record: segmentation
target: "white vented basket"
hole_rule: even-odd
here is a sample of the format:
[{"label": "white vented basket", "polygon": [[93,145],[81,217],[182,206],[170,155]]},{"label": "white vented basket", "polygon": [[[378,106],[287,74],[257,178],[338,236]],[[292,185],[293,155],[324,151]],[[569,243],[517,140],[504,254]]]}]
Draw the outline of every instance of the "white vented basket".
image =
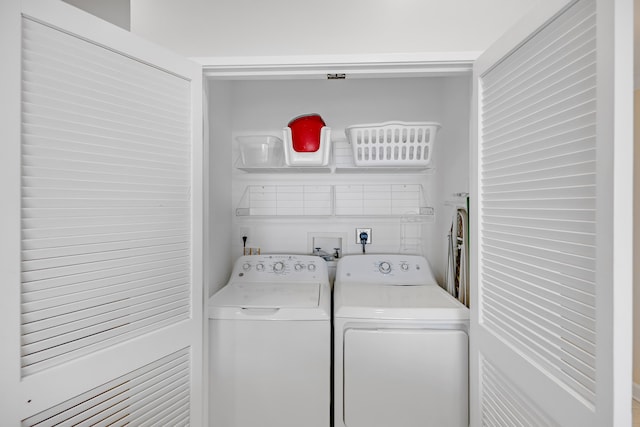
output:
[{"label": "white vented basket", "polygon": [[433,122],[383,122],[385,123],[356,125],[347,127],[345,131],[353,152],[355,166],[427,166],[430,162],[435,138],[440,124]]}]

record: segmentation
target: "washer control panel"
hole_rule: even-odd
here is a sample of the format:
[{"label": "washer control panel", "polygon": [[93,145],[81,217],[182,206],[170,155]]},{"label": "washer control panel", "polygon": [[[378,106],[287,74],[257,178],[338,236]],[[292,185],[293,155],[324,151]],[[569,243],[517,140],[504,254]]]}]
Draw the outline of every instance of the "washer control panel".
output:
[{"label": "washer control panel", "polygon": [[404,261],[400,261],[396,266],[390,261],[383,260],[377,263],[379,272],[383,274],[388,274],[393,273],[394,269],[398,270],[402,272],[410,272],[413,268],[418,272],[421,268],[420,263],[414,264],[409,263],[411,262]]},{"label": "washer control panel", "polygon": [[328,280],[328,274],[326,262],[320,257],[308,255],[285,255],[276,254],[272,255],[252,255],[240,257],[236,262],[232,275],[234,280],[238,280],[250,282],[255,281],[291,281]]},{"label": "washer control panel", "polygon": [[349,283],[392,284],[403,285],[413,285],[436,284],[429,262],[424,257],[416,255],[382,254],[366,254],[364,255],[352,255],[341,258],[338,264],[336,275],[336,282]]}]

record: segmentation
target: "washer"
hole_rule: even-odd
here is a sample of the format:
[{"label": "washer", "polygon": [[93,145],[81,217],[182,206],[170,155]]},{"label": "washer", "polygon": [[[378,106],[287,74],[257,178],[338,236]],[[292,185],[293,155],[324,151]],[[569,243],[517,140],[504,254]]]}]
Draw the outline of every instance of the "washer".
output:
[{"label": "washer", "polygon": [[229,283],[209,299],[210,353],[209,399],[210,425],[224,427],[268,427],[295,426],[326,427],[330,426],[331,367],[331,294],[326,263],[320,257],[301,255],[262,255],[241,257],[236,261]]},{"label": "washer", "polygon": [[468,426],[468,344],[469,310],[438,285],[427,260],[422,256],[402,255],[372,255],[343,256],[338,263],[334,288],[334,427],[457,427]]}]

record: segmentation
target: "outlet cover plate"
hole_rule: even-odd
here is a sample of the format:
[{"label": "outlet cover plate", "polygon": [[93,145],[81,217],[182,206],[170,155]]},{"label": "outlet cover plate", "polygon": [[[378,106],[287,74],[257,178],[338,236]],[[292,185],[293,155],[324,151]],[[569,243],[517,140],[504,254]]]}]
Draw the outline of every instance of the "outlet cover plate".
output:
[{"label": "outlet cover plate", "polygon": [[356,244],[361,244],[360,235],[362,232],[366,232],[368,234],[368,238],[366,244],[371,244],[372,242],[372,228],[356,228]]}]

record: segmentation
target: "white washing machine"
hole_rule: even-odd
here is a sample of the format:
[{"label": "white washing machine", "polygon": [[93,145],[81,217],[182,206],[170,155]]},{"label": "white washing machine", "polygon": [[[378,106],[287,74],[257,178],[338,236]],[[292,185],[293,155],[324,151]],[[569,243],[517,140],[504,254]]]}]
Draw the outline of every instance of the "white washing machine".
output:
[{"label": "white washing machine", "polygon": [[420,255],[347,255],[338,262],[334,290],[334,427],[468,427],[468,342],[469,310],[438,285],[427,260]]},{"label": "white washing machine", "polygon": [[210,350],[209,403],[210,425],[217,427],[276,427],[291,426],[326,427],[330,426],[331,368],[331,298],[326,262],[319,257],[300,255],[261,255],[240,257],[236,262],[229,283],[209,299]]}]

